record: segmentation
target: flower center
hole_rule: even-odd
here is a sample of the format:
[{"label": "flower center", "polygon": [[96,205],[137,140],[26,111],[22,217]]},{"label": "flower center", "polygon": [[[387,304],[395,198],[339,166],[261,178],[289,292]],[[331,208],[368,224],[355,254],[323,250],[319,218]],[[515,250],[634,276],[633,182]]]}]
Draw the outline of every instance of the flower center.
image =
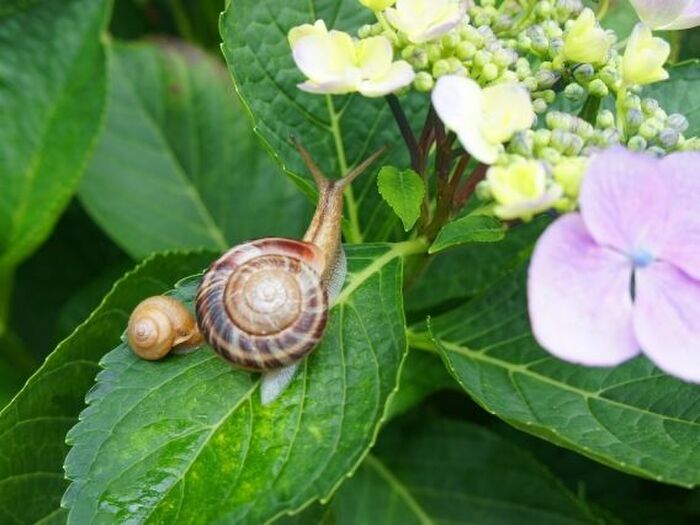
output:
[{"label": "flower center", "polygon": [[645,268],[649,266],[655,259],[652,253],[647,250],[643,248],[638,248],[631,253],[631,259],[635,268]]}]

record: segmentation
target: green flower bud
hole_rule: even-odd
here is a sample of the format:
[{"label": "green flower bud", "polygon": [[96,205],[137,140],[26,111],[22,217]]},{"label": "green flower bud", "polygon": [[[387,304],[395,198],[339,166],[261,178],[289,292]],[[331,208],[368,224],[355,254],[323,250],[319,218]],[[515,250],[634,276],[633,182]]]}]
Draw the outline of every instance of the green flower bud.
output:
[{"label": "green flower bud", "polygon": [[575,68],[574,73],[574,77],[578,82],[582,84],[586,84],[590,82],[593,78],[595,74],[595,68],[590,64],[584,63]]},{"label": "green flower bud", "polygon": [[654,125],[653,121],[647,121],[643,122],[639,129],[638,133],[647,140],[652,140],[656,137],[660,130]]},{"label": "green flower bud", "polygon": [[538,88],[537,81],[534,76],[530,76],[526,78],[524,78],[521,82],[521,84],[527,89],[532,92],[532,91],[536,91]]},{"label": "green flower bud", "polygon": [[669,116],[666,121],[666,124],[670,127],[676,130],[680,133],[684,133],[689,127],[689,121],[684,115],[676,113]]},{"label": "green flower bud", "polygon": [[577,83],[573,83],[566,86],[564,90],[564,96],[568,99],[577,102],[582,100],[586,97],[587,93],[584,87]]},{"label": "green flower bud", "polygon": [[615,117],[613,113],[609,110],[601,110],[596,118],[596,125],[600,128],[609,128],[615,126]]},{"label": "green flower bud", "polygon": [[442,59],[434,63],[432,70],[433,77],[438,78],[445,75],[452,73],[452,64],[448,60]]},{"label": "green flower bud", "polygon": [[430,62],[434,64],[442,58],[442,50],[441,46],[437,44],[431,43],[426,46],[427,55]]},{"label": "green flower bud", "polygon": [[420,92],[427,92],[431,91],[434,86],[435,81],[432,75],[425,71],[421,71],[416,74],[413,85],[416,90]]},{"label": "green flower bud", "polygon": [[505,49],[499,49],[494,55],[494,62],[500,67],[504,68],[508,67],[513,64],[517,56],[512,51]]},{"label": "green flower bud", "polygon": [[540,148],[548,146],[551,140],[551,131],[548,129],[539,129],[535,131],[533,139],[535,146]]},{"label": "green flower bud", "polygon": [[534,148],[534,133],[530,130],[517,132],[513,137],[509,145],[509,150],[524,157],[528,158],[532,157]]},{"label": "green flower bud", "polygon": [[536,99],[532,101],[534,113],[541,114],[545,112],[546,112],[548,107],[546,101],[540,98],[541,99]]},{"label": "green flower bud", "polygon": [[679,132],[675,129],[669,127],[664,129],[659,133],[658,138],[659,143],[666,149],[670,149],[674,148],[678,145],[680,137]]},{"label": "green flower bud", "polygon": [[646,139],[640,135],[635,135],[630,138],[627,145],[630,150],[635,151],[642,151],[646,150],[648,144]]},{"label": "green flower bud", "polygon": [[609,89],[603,81],[599,79],[595,79],[589,83],[588,89],[591,94],[599,98],[605,98],[609,93]]},{"label": "green flower bud", "polygon": [[628,128],[635,130],[639,128],[644,121],[644,117],[641,111],[637,109],[629,109],[625,116],[625,123]]},{"label": "green flower bud", "polygon": [[541,98],[548,104],[553,104],[556,98],[556,93],[554,90],[548,89],[550,90],[546,90],[536,93],[535,94],[536,97]]},{"label": "green flower bud", "polygon": [[558,128],[559,129],[569,130],[572,126],[572,116],[568,114],[561,112],[557,111],[553,111],[548,113],[545,119],[546,124],[549,128],[553,130]]},{"label": "green flower bud", "polygon": [[488,82],[490,82],[498,78],[500,72],[498,67],[493,63],[489,63],[484,66],[481,74],[482,78]]},{"label": "green flower bud", "polygon": [[482,67],[491,62],[493,55],[489,52],[484,50],[480,50],[475,54],[474,59],[474,64],[479,67]]},{"label": "green flower bud", "polygon": [[544,36],[539,36],[535,37],[531,37],[532,39],[531,49],[536,53],[540,54],[544,54],[548,52],[550,47],[550,43],[548,39]]},{"label": "green flower bud", "polygon": [[550,70],[539,70],[535,76],[536,82],[537,80],[538,89],[547,89],[553,87],[559,79],[559,75]]},{"label": "green flower bud", "polygon": [[373,25],[369,24],[365,24],[359,28],[357,34],[360,39],[364,39],[372,36],[373,34]]},{"label": "green flower bud", "polygon": [[539,152],[539,157],[547,162],[551,165],[555,165],[561,161],[562,157],[561,153],[555,149],[550,147],[544,147]]},{"label": "green flower bud", "polygon": [[467,41],[463,41],[458,44],[455,52],[457,57],[461,60],[469,60],[473,58],[477,52],[477,47],[471,42]]},{"label": "green flower bud", "polygon": [[658,111],[659,107],[659,103],[656,99],[650,98],[643,99],[641,104],[641,108],[643,112],[646,116],[652,116]]}]

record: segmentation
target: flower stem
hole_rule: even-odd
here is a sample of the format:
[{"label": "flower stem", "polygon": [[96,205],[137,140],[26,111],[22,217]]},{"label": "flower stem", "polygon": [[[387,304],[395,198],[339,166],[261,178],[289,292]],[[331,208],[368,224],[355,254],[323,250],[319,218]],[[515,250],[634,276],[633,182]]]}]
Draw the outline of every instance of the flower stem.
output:
[{"label": "flower stem", "polygon": [[421,153],[419,144],[398,98],[394,94],[386,95],[387,102],[396,121],[408,150],[411,160],[411,166],[414,171],[420,173],[421,169]]},{"label": "flower stem", "polygon": [[598,21],[602,21],[608,12],[610,5],[610,1],[608,0],[600,0],[597,15]]},{"label": "flower stem", "polygon": [[[336,112],[331,95],[326,95],[326,100],[330,123],[330,129],[333,136],[336,152],[341,173],[345,177],[349,170],[340,125],[340,115]],[[360,228],[358,207],[351,184],[344,193],[346,205],[348,212],[349,225],[343,229],[347,242],[354,244],[358,244],[363,242],[363,236]]]}]

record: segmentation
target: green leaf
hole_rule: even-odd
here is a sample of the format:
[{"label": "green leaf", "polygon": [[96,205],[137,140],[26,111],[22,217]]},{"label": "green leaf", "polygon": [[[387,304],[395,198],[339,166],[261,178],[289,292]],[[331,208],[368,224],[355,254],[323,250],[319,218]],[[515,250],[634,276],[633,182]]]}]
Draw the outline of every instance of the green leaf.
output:
[{"label": "green leaf", "polygon": [[2,180],[0,195],[0,273],[6,268],[12,268],[35,249],[47,236],[76,189],[101,124],[106,95],[106,76],[105,53],[100,41],[111,4],[109,0],[40,0],[28,1],[10,0],[0,4],[0,96],[2,111],[0,171]]},{"label": "green leaf", "polygon": [[690,128],[683,134],[687,137],[700,136],[700,60],[691,60],[678,65],[667,67],[670,76],[668,80],[645,87],[644,94],[658,99],[663,109],[669,114],[680,113],[687,117],[690,123]]},{"label": "green leaf", "polygon": [[[140,360],[123,344],[105,357],[97,385],[88,396],[89,406],[67,438],[73,446],[66,460],[66,474],[73,482],[63,501],[70,509],[69,522],[116,521],[194,522],[263,523],[283,513],[300,509],[315,499],[328,497],[346,475],[354,470],[372,443],[384,416],[389,396],[395,388],[406,349],[405,330],[401,296],[402,276],[401,256],[420,247],[415,243],[353,246],[347,250],[349,273],[347,283],[332,311],[324,341],[302,364],[290,387],[271,405],[264,407],[259,403],[259,375],[233,369],[208,349],[156,363]],[[193,299],[196,283],[191,281],[175,292],[185,303]]]},{"label": "green leaf", "polygon": [[464,244],[473,243],[488,243],[502,241],[505,237],[506,233],[506,229],[502,222],[494,217],[483,215],[470,214],[446,225],[439,233],[435,241],[428,251],[432,254],[437,253],[446,249]]},{"label": "green leaf", "polygon": [[[252,115],[256,131],[290,177],[307,191],[311,191],[311,179],[289,139],[294,134],[302,141],[325,172],[331,176],[339,176],[384,145],[394,145],[384,163],[398,166],[407,165],[407,156],[389,109],[383,99],[370,99],[355,95],[331,98],[302,92],[296,87],[305,77],[295,66],[286,33],[294,26],[324,19],[328,27],[353,32],[363,24],[373,21],[372,13],[358,2],[342,0],[286,0],[282,9],[278,0],[231,0],[222,16],[220,28],[223,40],[223,51],[238,91]],[[346,197],[346,212],[353,225],[348,232],[350,241],[359,241],[368,224],[376,221],[375,215],[381,199],[377,194],[374,179],[368,174],[360,178]],[[415,117],[418,108],[428,109],[427,97],[423,95],[401,100],[408,114]]]},{"label": "green leaf", "polygon": [[494,525],[514,523],[561,524],[591,524],[602,522],[587,506],[529,454],[490,431],[469,423],[452,420],[421,417],[401,420],[393,423],[383,431],[376,447],[351,479],[346,481],[324,514],[314,507],[309,510],[308,520],[299,519],[298,523],[331,523],[334,516],[342,524],[423,525],[440,523]]},{"label": "green leaf", "polygon": [[420,211],[426,189],[423,181],[420,175],[414,171],[409,169],[401,171],[393,166],[385,166],[379,171],[377,182],[379,192],[403,223],[406,232],[412,229],[420,215]]},{"label": "green leaf", "polygon": [[524,224],[512,229],[507,232],[503,241],[495,243],[473,244],[457,247],[447,252],[436,254],[416,284],[406,293],[406,309],[410,311],[427,312],[447,302],[472,297],[479,293],[516,266],[528,256],[536,240],[550,221],[545,217],[541,217],[528,224]]},{"label": "green leaf", "polygon": [[441,359],[434,353],[414,349],[409,351],[402,368],[398,389],[390,402],[387,419],[392,419],[411,410],[429,396],[437,391],[451,389],[456,390],[460,389],[445,367]]},{"label": "green leaf", "polygon": [[89,389],[99,368],[97,364],[107,349],[117,344],[133,307],[141,300],[150,295],[160,294],[171,288],[176,280],[206,266],[212,260],[212,254],[201,253],[171,254],[153,256],[119,281],[97,310],[68,338],[59,345],[42,366],[30,379],[15,399],[0,414],[0,523],[34,523],[40,520],[57,519],[63,514],[58,505],[68,483],[64,478],[63,464],[68,448],[64,443],[64,435],[78,421],[78,415],[84,406],[84,392]]},{"label": "green leaf", "polygon": [[300,236],[307,220],[310,205],[289,182],[278,176],[279,169],[259,144],[230,86],[230,79],[221,63],[203,52],[179,42],[160,45],[147,44],[115,44],[112,51],[110,103],[105,130],[80,189],[80,199],[95,221],[132,256],[138,258],[155,251],[204,247],[221,251],[243,240],[271,235]]},{"label": "green leaf", "polygon": [[452,373],[465,390],[487,410],[518,428],[623,471],[667,483],[690,487],[700,484],[700,391],[696,386],[681,382],[662,373],[643,357],[612,369],[589,368],[568,364],[553,357],[539,347],[532,336],[528,317],[525,276],[523,269],[500,282],[482,296],[432,321],[433,338]]}]

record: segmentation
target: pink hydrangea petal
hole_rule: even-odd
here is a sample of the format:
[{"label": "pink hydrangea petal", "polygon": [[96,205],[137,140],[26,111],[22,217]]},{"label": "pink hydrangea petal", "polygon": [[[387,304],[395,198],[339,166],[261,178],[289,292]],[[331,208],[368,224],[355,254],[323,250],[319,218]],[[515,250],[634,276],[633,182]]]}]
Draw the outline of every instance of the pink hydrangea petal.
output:
[{"label": "pink hydrangea petal", "polygon": [[663,30],[685,30],[700,25],[700,1],[696,0],[691,0],[678,18],[671,23],[664,26]]},{"label": "pink hydrangea petal", "polygon": [[674,190],[675,195],[671,205],[668,229],[664,237],[665,243],[655,255],[660,258],[675,265],[696,279],[700,280],[700,172],[698,168],[700,164],[700,153],[676,153],[667,157],[662,161],[661,166],[665,184]]},{"label": "pink hydrangea petal", "polygon": [[693,0],[630,0],[633,6],[642,20],[648,25],[654,29],[664,28],[676,20]]},{"label": "pink hydrangea petal", "polygon": [[588,232],[580,214],[569,214],[559,219],[543,234],[536,247],[529,270],[528,291],[529,311],[534,334],[538,342],[551,353],[564,360],[591,366],[615,366],[639,354],[639,346],[633,333],[633,308],[630,290],[632,271],[630,262],[626,257],[612,250],[599,246]]},{"label": "pink hydrangea petal", "polygon": [[664,181],[660,171],[660,160],[645,154],[633,153],[621,147],[615,147],[593,156],[583,182],[580,200],[583,218],[590,233],[599,244],[611,247],[630,255],[641,248],[654,254],[659,245],[663,243],[667,226],[667,215],[672,204],[670,188]]},{"label": "pink hydrangea petal", "polygon": [[700,383],[700,281],[695,280],[670,264],[660,262],[637,271],[634,319],[635,331],[644,353],[660,368],[670,374],[690,382]]}]

